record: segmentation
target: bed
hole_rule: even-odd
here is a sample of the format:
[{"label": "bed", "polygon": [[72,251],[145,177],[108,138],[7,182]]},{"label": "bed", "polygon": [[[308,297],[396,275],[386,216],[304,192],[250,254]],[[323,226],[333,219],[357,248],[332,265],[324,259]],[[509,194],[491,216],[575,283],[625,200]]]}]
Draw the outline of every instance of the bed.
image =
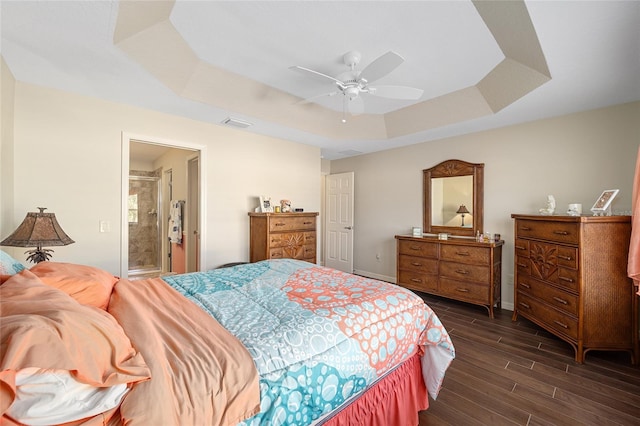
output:
[{"label": "bed", "polygon": [[[401,287],[300,261],[286,259],[265,261],[202,272],[135,281],[116,278],[104,271],[87,266],[43,261],[30,269],[2,276],[0,295],[2,370],[0,377],[0,406],[3,424],[52,424],[203,425],[418,424],[418,411],[428,408],[428,395],[436,399],[446,370],[456,354],[451,340],[435,314],[418,296]],[[77,388],[82,407],[72,412],[68,399]]]}]

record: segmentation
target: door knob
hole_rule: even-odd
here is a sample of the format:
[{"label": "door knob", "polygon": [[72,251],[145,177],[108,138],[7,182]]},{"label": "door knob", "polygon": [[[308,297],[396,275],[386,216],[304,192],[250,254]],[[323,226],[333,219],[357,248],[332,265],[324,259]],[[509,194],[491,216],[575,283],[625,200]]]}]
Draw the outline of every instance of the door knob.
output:
[{"label": "door knob", "polygon": [[344,229],[351,230],[354,228],[351,226],[347,226],[345,227],[344,228]]}]

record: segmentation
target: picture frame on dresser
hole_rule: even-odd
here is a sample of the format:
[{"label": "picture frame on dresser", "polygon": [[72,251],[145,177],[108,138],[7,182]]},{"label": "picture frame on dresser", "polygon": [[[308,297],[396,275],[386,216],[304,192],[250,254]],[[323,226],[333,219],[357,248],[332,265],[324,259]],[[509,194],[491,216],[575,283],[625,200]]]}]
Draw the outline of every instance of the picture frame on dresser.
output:
[{"label": "picture frame on dresser", "polygon": [[269,213],[274,212],[273,205],[271,201],[271,197],[265,196],[263,195],[259,197],[260,201],[260,208],[259,212],[264,213]]},{"label": "picture frame on dresser", "polygon": [[608,213],[610,209],[610,205],[618,193],[620,189],[610,189],[608,190],[604,190],[595,202],[591,210],[594,216],[602,216]]}]

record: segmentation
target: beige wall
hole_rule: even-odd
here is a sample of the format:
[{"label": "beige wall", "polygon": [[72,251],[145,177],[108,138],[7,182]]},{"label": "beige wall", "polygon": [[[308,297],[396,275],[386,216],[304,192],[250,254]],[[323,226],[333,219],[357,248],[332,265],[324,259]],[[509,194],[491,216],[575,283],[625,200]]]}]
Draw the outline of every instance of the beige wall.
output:
[{"label": "beige wall", "polygon": [[[207,147],[206,170],[206,246],[204,270],[226,262],[248,260],[248,212],[257,206],[257,197],[261,194],[268,194],[275,200],[286,198],[307,211],[319,211],[321,194],[320,183],[320,153],[318,148],[263,136],[215,125],[18,82],[15,86],[14,133],[15,141],[14,151],[15,158],[13,174],[2,171],[3,177],[13,182],[14,188],[11,227],[15,227],[28,211],[44,206],[55,212],[62,227],[77,243],[55,249],[53,260],[95,265],[116,274],[120,272],[122,163],[121,141],[123,132],[166,140],[182,141]],[[99,223],[103,220],[111,222],[111,232],[99,233]]]},{"label": "beige wall", "polygon": [[[586,214],[603,189],[621,189],[612,206],[614,212],[631,212],[633,176],[640,137],[640,102],[636,102],[550,119],[435,141],[331,162],[331,173],[355,171],[355,209],[354,266],[357,272],[382,279],[396,280],[396,247],[394,235],[410,233],[412,226],[422,226],[422,170],[448,159],[459,159],[475,163],[485,163],[485,231],[501,234],[506,243],[503,250],[503,298],[506,307],[513,308],[513,232],[512,213],[535,213],[545,205],[547,194],[555,195],[558,212],[566,212],[568,203],[582,203]],[[382,258],[376,261],[376,254]]]},{"label": "beige wall", "polygon": [[[14,128],[14,100],[15,80],[4,59],[0,57],[0,139],[0,238],[2,239],[9,235],[13,230],[13,181],[12,177],[14,168],[13,164]],[[15,250],[4,246],[2,249],[13,255]],[[23,214],[20,218],[20,220],[24,218]]]}]

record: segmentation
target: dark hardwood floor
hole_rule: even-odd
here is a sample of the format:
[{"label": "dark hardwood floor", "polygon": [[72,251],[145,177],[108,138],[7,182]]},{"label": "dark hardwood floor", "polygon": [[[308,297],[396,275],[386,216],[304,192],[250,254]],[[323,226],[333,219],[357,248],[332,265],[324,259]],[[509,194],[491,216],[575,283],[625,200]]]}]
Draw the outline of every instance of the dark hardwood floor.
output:
[{"label": "dark hardwood floor", "polygon": [[526,319],[520,318],[515,322],[511,321],[512,311],[497,311],[495,320],[489,319],[486,308],[426,295],[422,296],[436,313],[450,334],[456,351],[456,357],[446,374],[443,386],[437,400],[431,400],[429,409],[420,413],[420,426],[447,425],[640,425],[640,368],[631,365],[629,352],[587,351],[584,365],[574,362],[574,352],[570,345],[552,335]]}]

